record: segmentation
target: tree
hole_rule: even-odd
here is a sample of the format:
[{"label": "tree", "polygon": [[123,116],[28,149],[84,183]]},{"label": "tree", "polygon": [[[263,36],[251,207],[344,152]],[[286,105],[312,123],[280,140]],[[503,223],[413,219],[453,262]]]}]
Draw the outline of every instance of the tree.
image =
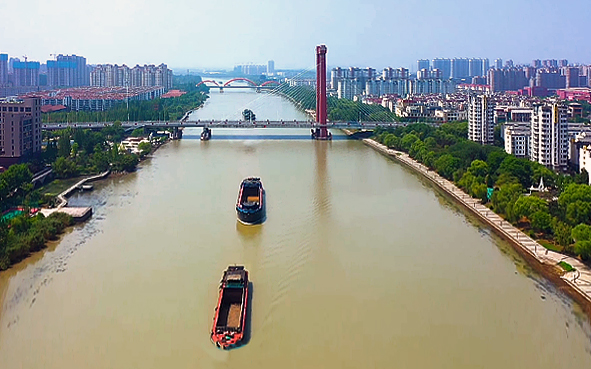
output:
[{"label": "tree", "polygon": [[574,179],[575,183],[582,184],[589,184],[589,174],[586,170],[585,168],[582,168],[580,173],[578,173],[576,174]]},{"label": "tree", "polygon": [[152,147],[151,143],[147,142],[141,142],[138,146],[138,150],[140,151],[140,155],[143,156],[144,156],[150,153]]},{"label": "tree", "polygon": [[29,169],[27,164],[16,164],[11,166],[4,172],[0,174],[0,202],[4,202],[7,198],[16,194],[20,195],[24,195],[33,189],[33,185],[31,184],[32,174]]},{"label": "tree", "polygon": [[400,147],[400,138],[397,136],[393,134],[389,133],[387,133],[385,137],[383,142],[388,148],[399,149]]},{"label": "tree", "polygon": [[586,224],[580,224],[578,225],[572,229],[571,234],[572,240],[573,238],[575,242],[591,240],[591,226],[590,226]]},{"label": "tree", "polygon": [[131,172],[135,170],[138,163],[139,163],[139,159],[137,155],[133,154],[128,154],[127,153],[118,155],[117,160],[113,164],[113,168],[117,171],[124,171]]},{"label": "tree", "polygon": [[530,187],[532,183],[532,176],[533,172],[530,161],[526,159],[518,158],[512,155],[509,155],[504,159],[499,168],[498,171],[499,174],[506,173],[517,178],[522,186],[526,188]]},{"label": "tree", "polygon": [[487,196],[488,194],[487,187],[484,183],[480,183],[476,182],[472,184],[471,191],[471,195],[475,197],[475,198],[479,198],[483,203],[486,203],[488,199]]},{"label": "tree", "polygon": [[571,234],[572,230],[570,226],[563,222],[559,221],[556,218],[553,225],[553,231],[554,237],[558,244],[566,248],[572,243],[572,239]]},{"label": "tree", "polygon": [[568,224],[575,225],[581,223],[590,223],[591,219],[591,185],[571,183],[565,189],[559,196],[559,205],[565,209],[565,217]]},{"label": "tree", "polygon": [[62,133],[59,138],[58,141],[58,156],[61,157],[67,157],[70,155],[71,151],[70,137],[69,136],[65,131],[62,131]]},{"label": "tree", "polygon": [[494,191],[491,201],[493,206],[493,209],[496,213],[504,215],[511,221],[516,220],[513,211],[513,204],[518,200],[522,193],[523,189],[520,184],[516,183],[512,183],[510,184],[506,184],[498,190]]},{"label": "tree", "polygon": [[586,261],[591,260],[591,241],[580,241],[575,244],[575,245],[574,249],[576,254],[580,255],[582,259]]},{"label": "tree", "polygon": [[410,156],[415,159],[422,162],[421,158],[420,157],[420,153],[425,150],[426,150],[426,145],[419,139],[417,139],[411,146],[409,150],[409,156]]},{"label": "tree", "polygon": [[488,173],[488,165],[485,161],[479,160],[478,159],[473,161],[468,169],[468,172],[472,174],[473,176],[478,177],[483,177],[484,179]]},{"label": "tree", "polygon": [[405,151],[409,151],[413,143],[415,143],[415,141],[419,140],[419,137],[414,134],[411,133],[404,136],[401,140],[401,146]]},{"label": "tree", "polygon": [[77,158],[79,149],[79,144],[76,142],[73,143],[71,151],[73,157],[76,158]]},{"label": "tree", "polygon": [[54,171],[59,178],[69,178],[78,175],[77,165],[69,158],[62,157],[60,156],[55,162],[52,166]]},{"label": "tree", "polygon": [[531,215],[531,224],[534,231],[539,232],[551,232],[552,228],[552,219],[549,213],[544,211],[539,210],[541,211],[537,211]]},{"label": "tree", "polygon": [[435,161],[435,167],[438,173],[439,173],[446,178],[451,180],[455,171],[457,171],[460,167],[461,163],[459,159],[449,154],[444,154]]},{"label": "tree", "polygon": [[531,221],[531,216],[535,213],[539,211],[549,213],[548,203],[544,200],[538,197],[534,196],[521,196],[515,203],[513,206],[513,213],[517,221],[523,217],[529,218]]},{"label": "tree", "polygon": [[556,175],[553,171],[542,165],[538,163],[532,162],[532,168],[533,172],[532,177],[532,183],[536,185],[540,183],[540,178],[543,178],[544,186],[554,186],[556,182]]},{"label": "tree", "polygon": [[95,150],[91,160],[92,165],[96,168],[97,171],[102,172],[106,171],[109,168],[110,164],[108,155],[103,151],[99,150]]}]

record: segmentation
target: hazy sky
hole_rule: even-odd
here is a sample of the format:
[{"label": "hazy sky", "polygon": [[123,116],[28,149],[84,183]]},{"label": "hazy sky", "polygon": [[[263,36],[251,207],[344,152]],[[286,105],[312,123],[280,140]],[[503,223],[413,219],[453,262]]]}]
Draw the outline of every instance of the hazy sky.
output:
[{"label": "hazy sky", "polygon": [[269,59],[275,60],[276,68],[310,68],[314,66],[314,49],[317,44],[324,43],[328,46],[328,62],[330,66],[369,66],[379,69],[389,66],[416,68],[416,60],[420,58],[451,57],[480,57],[512,59],[516,62],[529,63],[533,59],[567,59],[572,62],[591,63],[587,23],[591,12],[591,0],[365,0],[361,1],[345,0],[208,0],[0,0],[0,52],[45,62],[54,53],[85,55],[88,63],[125,63],[129,65],[164,62],[173,68],[230,68],[239,63],[265,64]]}]

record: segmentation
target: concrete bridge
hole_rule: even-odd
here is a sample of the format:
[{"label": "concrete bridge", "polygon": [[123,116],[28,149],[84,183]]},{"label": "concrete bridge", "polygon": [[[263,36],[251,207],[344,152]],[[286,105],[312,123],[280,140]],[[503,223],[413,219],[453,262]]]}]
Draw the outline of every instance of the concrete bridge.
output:
[{"label": "concrete bridge", "polygon": [[[194,121],[187,120],[183,121],[139,121],[121,122],[122,127],[127,129],[134,128],[160,128],[164,129],[169,128],[244,128],[296,128],[315,129],[319,128],[336,129],[374,129],[378,127],[392,127],[405,126],[409,123],[403,122],[376,122],[372,121],[358,122],[353,121],[347,122],[328,122],[324,124],[315,121],[309,120],[304,121],[300,120],[262,120],[253,122],[238,120],[200,120]],[[112,125],[114,122],[90,122],[64,123],[42,123],[42,130],[56,130],[68,128],[99,129]]]}]

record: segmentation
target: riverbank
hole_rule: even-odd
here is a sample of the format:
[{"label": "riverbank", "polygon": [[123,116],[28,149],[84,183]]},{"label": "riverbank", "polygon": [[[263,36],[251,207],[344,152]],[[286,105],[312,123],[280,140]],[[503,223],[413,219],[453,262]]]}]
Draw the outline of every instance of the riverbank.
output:
[{"label": "riverbank", "polygon": [[[371,139],[362,139],[365,144],[394,159],[422,175],[488,225],[501,237],[509,242],[528,262],[534,269],[555,283],[565,291],[583,307],[587,315],[591,318],[591,269],[577,259],[547,249],[482,204],[479,199],[474,199],[449,181],[442,177],[434,171],[419,163],[403,152],[391,149]],[[562,261],[571,265],[574,269],[570,271],[560,272],[561,269],[559,265]]]}]

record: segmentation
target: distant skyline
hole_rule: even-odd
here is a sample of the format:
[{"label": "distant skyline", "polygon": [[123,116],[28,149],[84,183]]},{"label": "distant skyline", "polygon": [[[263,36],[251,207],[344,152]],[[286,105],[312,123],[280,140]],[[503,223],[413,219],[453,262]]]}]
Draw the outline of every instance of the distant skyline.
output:
[{"label": "distant skyline", "polygon": [[77,0],[22,0],[1,2],[0,9],[3,19],[0,25],[0,53],[43,62],[52,58],[49,54],[74,54],[84,56],[90,64],[165,64],[174,69],[231,69],[234,65],[248,63],[263,64],[274,59],[276,69],[301,69],[314,68],[314,46],[324,43],[328,45],[328,66],[403,67],[416,69],[416,59],[467,57],[489,58],[492,66],[495,58],[511,59],[517,64],[529,63],[534,59],[568,59],[570,63],[591,63],[591,49],[587,48],[586,16],[591,13],[591,2],[587,0],[496,0],[469,1],[385,0],[303,0],[284,2],[273,0],[219,0],[213,1],[191,0],[103,0],[99,2],[81,2]]}]

